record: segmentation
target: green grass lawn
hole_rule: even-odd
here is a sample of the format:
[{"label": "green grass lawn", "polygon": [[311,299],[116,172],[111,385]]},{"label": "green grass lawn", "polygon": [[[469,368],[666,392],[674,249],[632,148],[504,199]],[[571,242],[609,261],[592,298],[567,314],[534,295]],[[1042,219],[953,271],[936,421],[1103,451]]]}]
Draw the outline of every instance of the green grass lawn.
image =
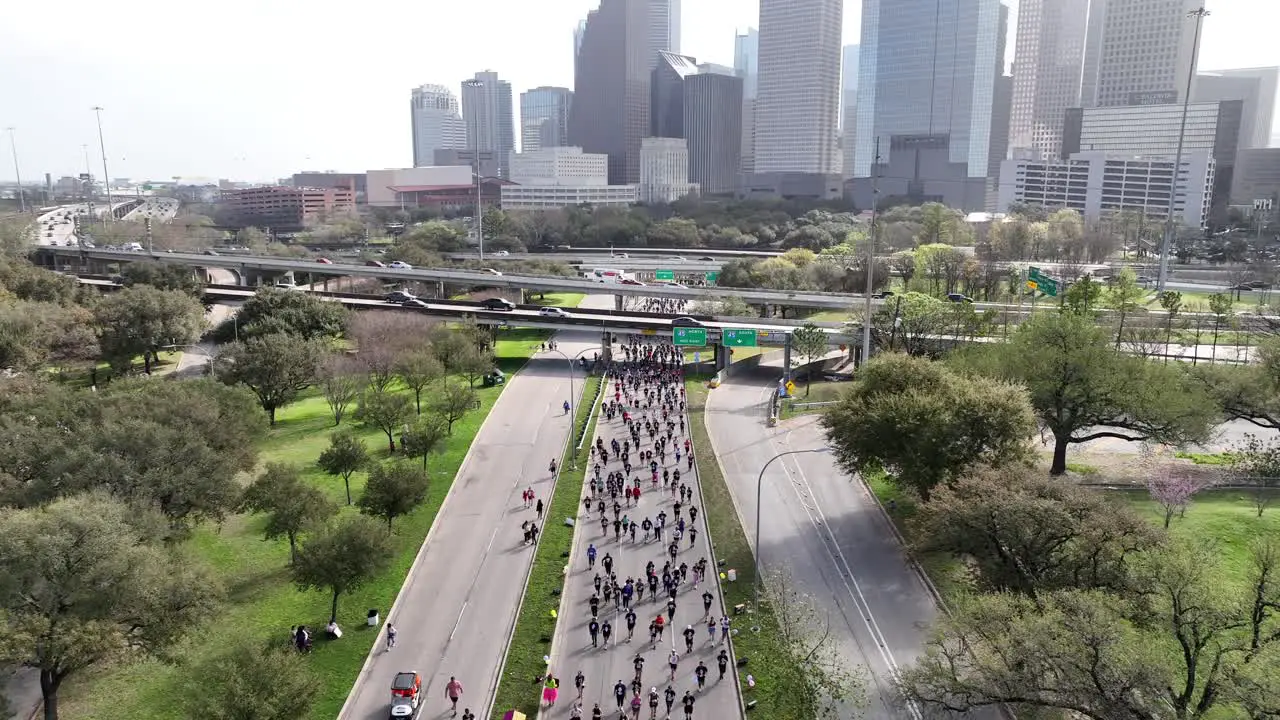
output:
[{"label": "green grass lawn", "polygon": [[[562,459],[562,469],[553,488],[541,537],[529,576],[525,595],[515,627],[504,669],[495,697],[493,719],[499,720],[506,711],[516,708],[530,717],[536,716],[541,698],[541,686],[532,679],[545,673],[547,666],[543,659],[550,652],[557,622],[551,613],[558,610],[565,579],[563,571],[573,544],[575,528],[566,526],[562,519],[576,517],[588,466],[590,442],[585,443],[580,453],[574,447],[584,425],[590,421],[586,438],[593,437],[596,418],[591,415],[602,379],[598,376],[591,376],[584,387],[583,400],[576,409],[570,444]],[[570,469],[576,453],[578,470]]]},{"label": "green grass lawn", "polygon": [[823,380],[814,381],[807,393],[803,380],[796,381],[797,388],[795,398],[783,400],[780,415],[784,419],[804,414],[820,413],[824,411],[825,406],[813,407],[794,407],[798,404],[836,401],[853,384],[849,382],[834,382]]},{"label": "green grass lawn", "polygon": [[585,297],[584,293],[560,292],[533,295],[526,292],[526,301],[532,304],[569,308],[578,307]]},{"label": "green grass lawn", "polygon": [[[715,362],[715,348],[710,346],[701,347],[686,347],[683,354],[685,364],[695,363],[695,356],[699,357],[702,363],[708,363]],[[736,347],[731,349],[730,362],[740,361],[760,354],[770,349],[766,347]]]},{"label": "green grass lawn", "polygon": [[[283,642],[290,626],[301,623],[321,629],[327,621],[329,599],[326,593],[298,591],[289,580],[287,542],[262,540],[262,516],[234,515],[219,525],[200,525],[182,551],[210,566],[225,588],[228,601],[209,625],[197,629],[177,651],[177,664],[146,661],[107,672],[73,678],[62,691],[62,716],[82,720],[169,720],[183,716],[180,704],[186,664],[221,651],[238,639],[279,637]],[[502,388],[476,388],[482,405],[457,422],[443,450],[429,458],[432,483],[426,502],[412,514],[394,521],[395,557],[388,572],[340,600],[339,623],[347,633],[337,643],[318,640],[309,661],[320,679],[321,690],[309,719],[328,720],[336,717],[377,634],[363,622],[368,608],[390,608],[474,438]],[[314,389],[301,399],[278,412],[278,422],[261,441],[261,461],[295,463],[304,468],[304,477],[340,504],[346,501],[341,478],[324,474],[314,464],[335,426],[325,401]],[[534,344],[529,333],[511,331],[500,334],[496,349],[500,364],[514,370],[528,358]],[[375,430],[361,431],[376,459],[387,458],[385,435]],[[352,494],[358,496],[367,477],[363,472],[352,477]],[[357,512],[353,507],[344,507],[343,513]]]},{"label": "green grass lawn", "polygon": [[[91,368],[87,366],[74,368],[50,368],[49,372],[59,381],[77,387],[89,387],[93,378],[92,369],[97,369],[97,383],[102,385],[112,380],[116,373],[106,361],[99,361]],[[160,351],[152,364],[152,375],[164,375],[174,371],[183,356],[183,351]],[[130,374],[142,374],[145,370],[145,364],[141,356],[136,356],[131,363]]]},{"label": "green grass lawn", "polygon": [[[754,558],[705,426],[705,407],[708,391],[703,380],[691,379],[686,381],[691,433],[708,529],[714,549],[715,559],[721,569],[736,569],[737,582],[720,582],[726,607],[731,608],[739,604],[751,605],[754,579]],[[753,714],[757,718],[799,719],[816,717],[818,707],[807,694],[803,667],[785,649],[775,617],[767,606],[745,618],[739,617],[735,623],[740,632],[733,638],[733,650],[736,658],[749,657],[748,668],[738,670],[745,701],[757,701]],[[756,689],[747,689],[745,674],[749,671],[757,681]],[[759,632],[751,632],[752,625],[759,627]]]}]

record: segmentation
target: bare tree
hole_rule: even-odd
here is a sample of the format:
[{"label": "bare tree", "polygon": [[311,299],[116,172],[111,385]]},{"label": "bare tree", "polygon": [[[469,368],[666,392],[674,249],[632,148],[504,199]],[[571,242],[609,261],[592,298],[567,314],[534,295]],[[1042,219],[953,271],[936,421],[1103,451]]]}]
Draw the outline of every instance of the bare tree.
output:
[{"label": "bare tree", "polygon": [[425,343],[427,335],[433,323],[424,316],[374,310],[352,314],[347,330],[347,337],[355,342],[357,359],[368,373],[370,385],[379,392],[385,390],[393,380],[397,360],[406,349]]},{"label": "bare tree", "polygon": [[331,353],[322,359],[317,372],[317,380],[335,421],[335,426],[340,424],[350,405],[355,401],[365,384],[361,371],[361,365],[348,355],[341,353]]},{"label": "bare tree", "polygon": [[1128,352],[1147,359],[1161,355],[1166,345],[1165,338],[1165,332],[1159,328],[1143,325],[1139,326],[1132,326],[1125,328],[1121,340],[1122,349]]},{"label": "bare tree", "polygon": [[790,574],[784,569],[767,572],[762,580],[762,601],[771,611],[784,649],[803,671],[799,680],[807,685],[806,697],[812,700],[814,707],[810,716],[833,717],[846,715],[849,709],[863,708],[866,703],[866,678],[862,668],[855,668],[839,653],[831,636],[831,619],[829,611],[819,605],[816,599],[797,588]]}]

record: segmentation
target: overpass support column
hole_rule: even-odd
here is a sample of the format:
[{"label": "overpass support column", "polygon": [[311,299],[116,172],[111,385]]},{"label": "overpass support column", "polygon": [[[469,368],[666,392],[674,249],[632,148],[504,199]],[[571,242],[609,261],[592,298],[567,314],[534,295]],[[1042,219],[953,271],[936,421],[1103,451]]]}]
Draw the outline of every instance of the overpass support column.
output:
[{"label": "overpass support column", "polygon": [[783,370],[783,378],[784,382],[791,380],[792,356],[792,345],[791,334],[788,332],[784,345]]},{"label": "overpass support column", "polygon": [[623,295],[614,295],[615,305],[615,310],[619,312],[623,310]]},{"label": "overpass support column", "polygon": [[772,316],[771,307],[768,303],[761,305],[761,318],[768,318]]},{"label": "overpass support column", "polygon": [[730,349],[722,344],[717,344],[715,347],[715,370],[720,371],[726,369],[729,364],[730,356]]},{"label": "overpass support column", "polygon": [[600,362],[607,364],[611,362],[612,358],[612,347],[614,338],[612,333],[607,331],[602,333],[602,341],[600,357]]},{"label": "overpass support column", "polygon": [[436,293],[436,299],[446,299],[445,288],[445,284],[443,280],[437,282]]}]

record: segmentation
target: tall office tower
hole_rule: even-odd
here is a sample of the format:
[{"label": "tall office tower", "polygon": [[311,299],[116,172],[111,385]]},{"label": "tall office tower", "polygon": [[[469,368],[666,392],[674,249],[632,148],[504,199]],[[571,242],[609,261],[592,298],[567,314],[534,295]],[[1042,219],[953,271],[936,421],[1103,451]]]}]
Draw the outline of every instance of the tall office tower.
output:
[{"label": "tall office tower", "polygon": [[650,123],[650,74],[656,64],[661,47],[655,47],[652,31],[651,0],[600,0],[599,8],[589,13],[575,65],[574,101],[570,113],[569,127],[570,145],[582,147],[586,153],[602,153],[608,155],[609,183],[616,185],[637,183],[640,175],[640,140],[647,135]]},{"label": "tall office tower", "polygon": [[648,136],[654,137],[686,138],[684,131],[684,112],[685,82],[686,78],[699,72],[694,58],[663,51],[658,53],[658,62],[651,75],[650,126]]},{"label": "tall office tower", "polygon": [[986,181],[991,170],[993,105],[1003,62],[1003,29],[1008,23],[1008,9],[998,0],[864,0],[862,22],[854,165],[855,201],[861,207],[870,205],[869,184],[855,181],[871,177],[877,138],[882,166],[876,174],[886,177],[880,195],[937,199],[955,207],[978,210],[986,206]]},{"label": "tall office tower", "polygon": [[467,144],[465,123],[459,113],[459,105],[456,96],[442,85],[426,84],[412,90],[411,99],[411,122],[413,142],[413,166],[418,167],[434,165],[434,154],[437,149],[465,149]]},{"label": "tall office tower", "polygon": [[1014,158],[1041,159],[1056,159],[1061,152],[1064,113],[1067,108],[1079,106],[1088,22],[1089,0],[1020,0],[1014,53],[1013,95],[1008,140],[1010,152]]},{"label": "tall office tower", "polygon": [[651,16],[651,41],[658,50],[678,53],[681,41],[681,0],[649,0]]},{"label": "tall office tower", "polygon": [[568,119],[574,93],[567,88],[543,86],[522,93],[520,97],[521,121],[521,152],[529,152],[545,148],[566,146],[568,142]]},{"label": "tall office tower", "polygon": [[755,103],[758,74],[758,31],[754,28],[748,28],[744,33],[735,33],[735,60],[734,65],[736,73],[743,81],[743,89],[741,161],[741,172],[745,175],[754,174],[754,149]]},{"label": "tall office tower", "polygon": [[1192,102],[1206,102],[1232,100],[1243,100],[1243,115],[1240,130],[1239,149],[1266,148],[1269,143],[1280,68],[1274,67],[1207,71],[1197,74],[1192,91]]},{"label": "tall office tower", "polygon": [[1196,21],[1186,16],[1203,4],[1203,0],[1094,0],[1091,12],[1096,14],[1089,40],[1097,45],[1086,50],[1086,75],[1083,85],[1087,93],[1081,98],[1084,106],[1113,106],[1174,103],[1183,100],[1188,73],[1194,71],[1197,59],[1192,56]]},{"label": "tall office tower", "polygon": [[841,105],[840,136],[843,176],[847,178],[852,176],[856,131],[856,109],[860,45],[844,45],[842,56]]},{"label": "tall office tower", "polygon": [[759,69],[755,111],[754,173],[794,172],[820,174],[831,174],[839,169],[837,128],[840,98],[840,64],[843,0],[760,0]]},{"label": "tall office tower", "polygon": [[467,149],[482,151],[491,151],[497,153],[502,177],[508,177],[510,156],[514,152],[515,144],[511,86],[508,81],[501,80],[494,71],[477,72],[473,79],[462,82],[462,106],[467,129]]},{"label": "tall office tower", "polygon": [[730,69],[725,73],[715,66],[701,65],[698,73],[684,77],[683,130],[687,143],[690,181],[699,185],[703,195],[724,195],[733,193],[738,187],[741,164],[742,111],[743,81]]}]

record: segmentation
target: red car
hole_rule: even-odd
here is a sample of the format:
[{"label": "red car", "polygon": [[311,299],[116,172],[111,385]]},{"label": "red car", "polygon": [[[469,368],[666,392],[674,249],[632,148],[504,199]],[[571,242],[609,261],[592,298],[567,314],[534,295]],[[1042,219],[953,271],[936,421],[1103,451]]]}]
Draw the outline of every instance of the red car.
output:
[{"label": "red car", "polygon": [[322,257],[316,259],[316,263],[331,265],[334,263],[330,259]]},{"label": "red car", "polygon": [[375,260],[370,260],[366,262],[366,266],[373,267],[384,268],[387,266],[383,262]]}]

